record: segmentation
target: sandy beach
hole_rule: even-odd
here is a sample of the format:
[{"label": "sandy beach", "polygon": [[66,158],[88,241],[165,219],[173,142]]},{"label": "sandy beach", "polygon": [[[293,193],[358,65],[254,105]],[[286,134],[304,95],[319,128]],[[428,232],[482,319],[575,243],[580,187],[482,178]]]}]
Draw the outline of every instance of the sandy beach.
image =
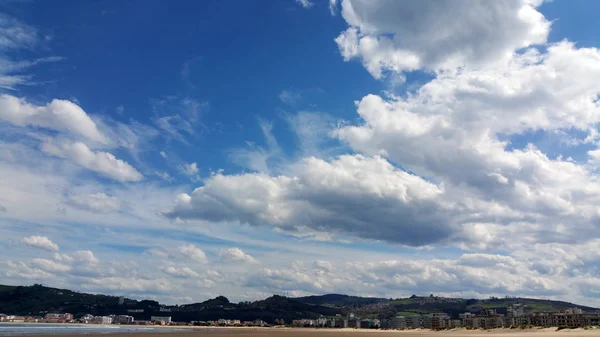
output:
[{"label": "sandy beach", "polygon": [[[207,334],[213,337],[346,337],[365,337],[379,334],[386,335],[395,335],[402,337],[418,336],[423,337],[439,337],[443,336],[454,337],[478,337],[489,336],[500,337],[504,336],[511,337],[527,337],[532,336],[543,337],[547,336],[560,337],[600,336],[600,329],[564,329],[559,331],[555,328],[509,329],[477,330],[458,329],[445,331],[434,331],[421,329],[411,330],[370,330],[348,329],[312,329],[290,328],[197,328],[185,327],[182,332],[164,331],[165,335],[176,337],[191,337],[195,335]],[[146,337],[150,334],[164,334],[158,331],[151,333],[111,333],[110,337]],[[85,334],[86,337],[106,337],[106,334]],[[54,334],[58,336],[73,337],[73,334]]]}]

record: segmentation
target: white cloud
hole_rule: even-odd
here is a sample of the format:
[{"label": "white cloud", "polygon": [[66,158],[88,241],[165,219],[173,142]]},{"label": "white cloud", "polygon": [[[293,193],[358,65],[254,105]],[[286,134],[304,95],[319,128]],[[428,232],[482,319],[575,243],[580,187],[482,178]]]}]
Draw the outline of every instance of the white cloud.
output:
[{"label": "white cloud", "polygon": [[237,262],[253,263],[257,263],[257,261],[251,256],[247,254],[242,250],[241,249],[236,247],[231,247],[233,248],[229,248],[221,250],[220,255],[223,259],[232,261]]},{"label": "white cloud", "polygon": [[423,68],[427,69],[452,68],[459,66],[480,66],[510,56],[514,50],[535,44],[545,42],[551,25],[536,8],[542,1],[519,0],[497,1],[458,2],[450,0],[430,2],[416,0],[404,1],[376,0],[343,0],[341,4],[343,17],[350,27],[335,39],[345,60],[359,58],[374,77],[379,78],[387,71],[399,73]]},{"label": "white cloud", "polygon": [[165,158],[165,159],[169,156],[165,153],[167,152],[161,151],[160,152],[161,157]]},{"label": "white cloud", "polygon": [[24,244],[28,246],[43,249],[49,251],[59,251],[59,246],[46,237],[44,236],[31,236],[27,237],[22,238],[23,245]]},{"label": "white cloud", "polygon": [[24,263],[20,261],[16,262],[10,260],[6,262],[7,267],[4,272],[5,276],[10,277],[27,280],[42,280],[47,282],[53,279],[54,275],[38,268],[32,268],[28,266]]},{"label": "white cloud", "polygon": [[204,252],[199,248],[192,244],[188,244],[184,245],[179,248],[179,252],[188,258],[197,262],[203,263],[207,263],[208,261]]},{"label": "white cloud", "polygon": [[186,175],[193,177],[198,175],[199,170],[197,166],[197,163],[193,162],[191,163],[187,163],[182,166],[182,172]]},{"label": "white cloud", "polygon": [[36,258],[31,260],[30,264],[35,267],[51,273],[54,273],[67,272],[71,270],[71,267],[67,265],[63,264],[47,259],[40,258]]},{"label": "white cloud", "polygon": [[78,250],[69,255],[71,256],[73,262],[76,263],[88,265],[94,265],[98,263],[99,259],[95,256],[93,252],[89,250]]},{"label": "white cloud", "polygon": [[168,182],[172,182],[174,179],[166,172],[155,172],[156,175],[162,179]]},{"label": "white cloud", "polygon": [[5,94],[0,95],[0,119],[20,127],[28,126],[46,128],[71,133],[89,140],[101,143],[109,142],[99,130],[95,122],[88,116],[86,112],[77,105],[69,101],[55,99],[43,106],[37,106],[29,103],[24,99]]},{"label": "white cloud", "polygon": [[336,15],[337,9],[337,0],[329,0],[329,10],[331,15],[334,16]]},{"label": "white cloud", "polygon": [[297,137],[300,149],[304,156],[313,156],[322,157],[322,153],[331,150],[331,144],[330,133],[337,125],[336,121],[330,116],[326,114],[315,112],[301,111],[296,114],[288,116],[286,119],[291,129]]},{"label": "white cloud", "polygon": [[151,101],[154,113],[157,115],[153,120],[154,124],[159,128],[168,139],[174,139],[188,145],[188,138],[195,135],[197,131],[202,130],[202,124],[200,119],[201,115],[210,105],[206,102],[202,102],[186,97],[166,97],[161,99],[155,99]]},{"label": "white cloud", "polygon": [[[600,54],[596,48],[579,48],[568,41],[515,51],[522,46],[545,41],[549,24],[536,12],[538,2],[456,3],[378,2],[346,0],[339,6],[349,27],[337,40],[345,58],[361,60],[375,77],[419,68],[435,78],[403,95],[367,95],[356,102],[358,120],[338,123],[324,114],[302,111],[285,119],[297,137],[302,158],[285,158],[269,122],[260,121],[265,145],[253,144],[233,155],[239,165],[260,173],[226,175],[222,170],[207,178],[196,191],[180,194],[167,215],[176,221],[166,221],[155,215],[177,194],[189,187],[160,184],[104,184],[92,175],[82,175],[75,164],[97,170],[118,180],[141,180],[141,174],[122,160],[97,160],[117,147],[128,149],[140,170],[171,180],[155,167],[146,167],[135,149],[160,135],[190,143],[201,129],[199,103],[175,97],[156,105],[152,120],[156,127],[136,123],[122,124],[104,116],[92,118],[75,105],[58,102],[67,115],[91,121],[107,143],[94,139],[80,124],[54,116],[53,102],[39,105],[9,95],[3,104],[13,110],[1,110],[3,140],[0,144],[0,204],[7,209],[0,218],[3,243],[0,247],[0,274],[8,284],[38,283],[100,293],[125,294],[168,301],[200,301],[226,292],[234,300],[254,300],[282,291],[290,294],[341,293],[389,297],[428,293],[450,296],[480,297],[512,295],[563,299],[597,306],[600,272],[599,205],[600,191],[598,143]],[[536,136],[567,139],[573,152],[547,147]],[[209,258],[217,253],[222,260],[247,261],[256,260],[237,247],[252,247],[261,264],[223,263]],[[19,76],[42,59],[24,62],[1,62]],[[24,243],[28,232],[63,238],[60,248],[48,239]],[[202,235],[208,238],[201,248],[181,242]],[[42,148],[69,161],[39,153],[38,141],[47,142]],[[151,154],[166,148],[164,143],[145,149]],[[75,140],[81,141],[83,155],[74,154]],[[349,239],[361,245],[326,243]],[[47,257],[27,246],[46,248]],[[55,141],[43,129],[59,132]],[[94,218],[82,209],[103,214]],[[179,258],[191,265],[174,264]],[[78,157],[97,158],[87,162]]]},{"label": "white cloud", "polygon": [[96,193],[85,195],[73,195],[69,196],[70,202],[77,207],[97,213],[108,213],[123,210],[127,207],[117,198],[105,194],[101,192]]},{"label": "white cloud", "polygon": [[313,6],[314,4],[314,3],[308,0],[296,0],[296,3],[303,7],[303,8],[307,9]]},{"label": "white cloud", "polygon": [[0,13],[0,88],[10,90],[14,90],[21,85],[28,85],[37,84],[32,75],[22,73],[26,70],[40,63],[51,62],[62,60],[60,57],[45,57],[33,60],[13,60],[13,52],[22,50],[31,51],[43,44],[41,37],[36,28],[4,13]]},{"label": "white cloud", "polygon": [[24,72],[37,65],[45,63],[61,61],[64,58],[55,56],[39,58],[29,61],[15,61],[8,58],[2,58],[0,49],[0,88],[10,90],[16,90],[18,86],[25,85],[34,85],[39,84],[33,77],[32,75],[24,74]]},{"label": "white cloud", "polygon": [[167,274],[172,276],[179,277],[199,277],[199,274],[188,267],[181,267],[167,266],[162,268],[162,271]]},{"label": "white cloud", "polygon": [[266,147],[259,146],[252,142],[247,142],[248,147],[233,150],[230,154],[230,159],[236,164],[240,166],[254,171],[263,172],[270,172],[270,168],[273,164],[282,160],[282,152],[277,140],[273,134],[273,124],[260,118],[259,120],[259,124],[267,146]]},{"label": "white cloud", "polygon": [[[168,217],[187,219],[203,219],[211,221],[238,221],[255,225],[269,224],[284,229],[294,231],[307,227],[322,231],[349,232],[360,237],[382,240],[396,240],[405,244],[414,245],[437,242],[451,235],[453,227],[444,216],[451,210],[439,198],[443,191],[438,187],[420,178],[397,169],[381,158],[370,158],[346,155],[330,162],[314,158],[307,158],[295,168],[296,176],[283,176],[273,177],[263,174],[247,174],[232,176],[217,174],[206,180],[204,186],[196,189],[191,195],[183,194],[179,196],[173,209],[165,213]],[[438,235],[431,236],[432,231]]]},{"label": "white cloud", "polygon": [[120,292],[126,291],[133,292],[139,292],[144,293],[154,291],[161,293],[166,293],[172,289],[171,282],[168,280],[163,278],[153,279],[146,279],[131,277],[124,277],[112,276],[110,277],[89,278],[80,286],[84,289],[116,290]]},{"label": "white cloud", "polygon": [[0,50],[10,49],[33,48],[38,42],[38,33],[35,28],[20,21],[15,18],[1,12],[0,17]]},{"label": "white cloud", "polygon": [[85,144],[81,142],[71,142],[66,140],[58,141],[50,140],[42,144],[42,151],[55,156],[68,159],[83,167],[96,172],[109,178],[123,182],[132,181],[139,181],[144,178],[137,170],[126,162],[116,158],[113,154],[106,152],[94,152]]},{"label": "white cloud", "polygon": [[[533,144],[510,148],[506,138],[530,132],[578,131],[586,133],[600,121],[600,108],[597,98],[600,93],[600,86],[596,80],[600,75],[600,50],[593,48],[577,48],[570,42],[549,44],[545,51],[530,49],[497,61],[490,67],[484,65],[440,73],[414,93],[403,97],[367,95],[356,104],[360,123],[345,123],[329,133],[362,155],[347,155],[328,160],[308,157],[296,163],[278,168],[279,175],[272,175],[267,164],[262,174],[216,175],[206,180],[204,186],[180,197],[167,216],[212,221],[235,221],[257,225],[267,224],[295,233],[307,230],[396,242],[412,246],[450,244],[466,249],[494,250],[527,242],[578,242],[600,234],[592,224],[600,219],[595,207],[600,198],[600,181],[591,167],[568,158],[549,156]],[[589,162],[593,164],[595,151],[591,151]],[[521,240],[506,240],[517,236]]]}]

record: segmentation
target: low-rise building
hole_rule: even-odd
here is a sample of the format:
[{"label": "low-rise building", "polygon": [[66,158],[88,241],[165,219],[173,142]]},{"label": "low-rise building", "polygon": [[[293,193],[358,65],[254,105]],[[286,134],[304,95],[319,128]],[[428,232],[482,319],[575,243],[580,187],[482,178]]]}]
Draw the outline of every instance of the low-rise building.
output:
[{"label": "low-rise building", "polygon": [[126,325],[131,324],[134,322],[134,318],[133,316],[125,315],[111,315],[113,322],[113,324],[119,324]]},{"label": "low-rise building", "polygon": [[386,321],[385,328],[394,329],[404,329],[408,326],[407,325],[405,317],[401,316],[397,316],[395,317],[390,319]]},{"label": "low-rise building", "polygon": [[112,324],[112,317],[108,316],[94,316],[90,321],[89,323],[94,324],[101,324],[105,325]]},{"label": "low-rise building", "polygon": [[336,319],[331,319],[329,323],[331,324],[329,326],[332,328],[343,328],[344,326],[344,320],[340,318],[334,318]]},{"label": "low-rise building", "polygon": [[450,316],[445,313],[432,313],[422,316],[423,326],[423,327],[428,329],[437,330],[441,329],[446,327],[444,326],[444,321],[450,319]]},{"label": "low-rise building", "polygon": [[171,323],[171,316],[151,316],[150,322],[151,321],[156,324],[167,325]]},{"label": "low-rise building", "polygon": [[69,313],[49,313],[45,315],[44,320],[45,322],[52,323],[66,323],[72,321],[73,317],[73,315]]},{"label": "low-rise building", "polygon": [[408,328],[422,328],[423,326],[423,321],[421,315],[412,315],[408,316],[405,316],[406,326]]}]

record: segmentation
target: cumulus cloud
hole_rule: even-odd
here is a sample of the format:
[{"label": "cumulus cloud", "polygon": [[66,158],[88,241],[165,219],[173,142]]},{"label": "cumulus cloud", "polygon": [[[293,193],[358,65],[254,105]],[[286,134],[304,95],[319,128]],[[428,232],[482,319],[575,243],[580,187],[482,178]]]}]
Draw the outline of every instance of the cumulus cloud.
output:
[{"label": "cumulus cloud", "polygon": [[247,254],[242,250],[241,249],[236,247],[231,247],[233,248],[229,248],[221,250],[220,255],[223,259],[232,261],[236,262],[253,263],[257,263],[257,261],[251,256]]},{"label": "cumulus cloud", "polygon": [[[181,194],[172,209],[165,213],[168,217],[217,221],[237,221],[254,225],[268,224],[297,234],[305,230],[348,234],[365,239],[381,240],[415,246],[442,244],[453,244],[465,249],[493,250],[530,242],[577,242],[599,234],[594,224],[600,220],[595,206],[600,200],[600,182],[595,173],[596,150],[589,151],[589,161],[582,164],[570,158],[550,156],[534,144],[515,146],[506,139],[529,133],[579,132],[585,134],[579,142],[586,143],[600,120],[600,86],[595,79],[600,75],[600,51],[595,48],[579,48],[567,41],[549,44],[544,50],[529,48],[489,62],[490,54],[479,48],[478,38],[498,40],[500,46],[493,52],[512,51],[535,42],[545,42],[548,22],[535,10],[537,3],[518,1],[500,3],[476,2],[473,8],[499,18],[501,25],[516,25],[515,36],[485,29],[488,20],[465,9],[468,21],[476,28],[456,37],[470,42],[461,46],[474,53],[460,56],[461,63],[473,65],[458,69],[449,67],[412,94],[400,97],[368,95],[357,102],[358,123],[344,123],[330,129],[329,135],[340,140],[356,153],[331,159],[305,158],[284,168],[281,175],[270,175],[268,167],[261,174],[215,175],[190,194]],[[425,19],[440,14],[451,32],[463,23],[440,12],[451,2],[442,2],[440,6],[411,2],[382,2],[378,8],[368,2],[346,0],[342,4],[344,14],[358,34],[418,33],[431,34],[430,27],[395,27],[409,23],[391,19],[412,13]],[[425,60],[432,65],[443,61],[430,59],[430,50],[409,38],[402,48],[415,51],[415,70]],[[442,52],[443,60],[456,59],[457,50]],[[566,230],[565,224],[578,230]],[[507,237],[522,238],[510,241]]]},{"label": "cumulus cloud", "polygon": [[203,263],[207,263],[208,261],[206,257],[206,255],[203,250],[192,244],[187,244],[180,247],[179,248],[179,252],[186,257],[197,262]]},{"label": "cumulus cloud", "polygon": [[162,268],[162,271],[166,274],[177,277],[185,277],[183,278],[192,277],[197,277],[200,275],[199,274],[188,267],[181,267],[167,266]]},{"label": "cumulus cloud", "polygon": [[134,181],[139,181],[144,178],[137,170],[126,162],[116,158],[113,154],[106,152],[94,152],[85,144],[81,142],[73,142],[65,140],[59,141],[50,140],[42,144],[42,151],[48,154],[63,158],[68,159],[83,167],[96,172],[109,178],[123,182]]},{"label": "cumulus cloud", "polygon": [[42,280],[46,281],[54,279],[54,275],[38,268],[33,268],[24,263],[20,261],[17,262],[10,260],[6,262],[6,268],[4,271],[4,275],[8,277],[15,277],[20,279],[33,280]]},{"label": "cumulus cloud", "polygon": [[197,166],[197,163],[193,162],[191,163],[187,163],[182,166],[182,172],[186,175],[191,176],[189,177],[194,177],[198,175],[199,170]]},{"label": "cumulus cloud", "polygon": [[[323,231],[346,232],[369,239],[396,241],[410,245],[418,245],[436,242],[446,239],[452,232],[452,225],[442,216],[451,210],[438,200],[443,191],[439,187],[420,178],[397,169],[380,157],[370,158],[357,155],[345,155],[331,162],[315,158],[306,158],[296,169],[297,176],[280,176],[274,177],[264,174],[244,174],[235,176],[215,175],[205,181],[205,185],[193,191],[191,195],[183,194],[178,197],[173,208],[165,213],[168,217],[186,219],[203,219],[213,221],[238,221],[255,225],[268,224],[293,231],[303,228],[310,228]],[[435,232],[435,237],[429,234]]]},{"label": "cumulus cloud", "polygon": [[89,250],[79,250],[70,254],[70,258],[69,260],[73,262],[78,264],[93,265],[97,264],[100,260],[95,256],[93,252]]},{"label": "cumulus cloud", "polygon": [[[419,89],[417,93],[404,98],[393,97],[388,99],[373,95],[366,96],[356,104],[363,123],[341,127],[332,134],[347,143],[353,150],[370,155],[382,154],[388,159],[419,175],[443,182],[446,194],[460,195],[462,199],[471,196],[487,203],[479,219],[463,219],[463,228],[478,228],[481,239],[487,236],[502,237],[498,232],[530,230],[540,240],[578,240],[597,233],[591,224],[597,221],[598,215],[593,206],[600,196],[600,187],[596,175],[586,167],[568,158],[551,158],[533,144],[518,148],[509,149],[510,143],[500,138],[528,132],[552,132],[557,129],[587,131],[600,120],[600,109],[596,98],[600,91],[600,87],[584,74],[596,77],[600,68],[600,52],[594,48],[575,48],[572,43],[562,42],[549,46],[546,53],[531,50],[515,56],[501,68],[483,69],[439,76]],[[573,232],[562,230],[559,225],[566,222],[580,230]],[[541,230],[540,223],[553,224],[558,227]],[[463,212],[476,213],[476,208],[470,207]],[[580,80],[571,80],[573,76],[580,76]],[[510,227],[498,227],[493,224],[502,224]]]},{"label": "cumulus cloud", "polygon": [[49,251],[59,251],[59,246],[53,242],[48,238],[44,236],[28,236],[30,237],[25,237],[22,239],[22,243],[28,246],[43,249]]},{"label": "cumulus cloud", "polygon": [[4,94],[0,96],[0,119],[20,127],[26,126],[46,128],[59,131],[71,133],[89,140],[101,143],[107,143],[108,141],[104,135],[100,132],[96,124],[81,107],[70,101],[54,99],[48,104],[41,106],[34,105],[28,102],[23,98],[18,98],[14,96]]},{"label": "cumulus cloud", "polygon": [[71,266],[63,264],[47,259],[40,258],[36,258],[31,260],[30,264],[35,267],[43,270],[47,272],[54,273],[67,272],[71,270]]},{"label": "cumulus cloud", "polygon": [[415,293],[432,292],[444,296],[478,296],[485,297],[491,294],[508,294],[518,296],[550,296],[565,295],[582,296],[579,289],[573,291],[563,283],[563,276],[551,275],[530,269],[530,263],[523,261],[519,261],[510,256],[487,254],[465,254],[456,259],[439,259],[425,260],[415,259],[397,260],[341,262],[334,269],[331,262],[320,260],[314,262],[312,266],[307,266],[303,263],[293,263],[289,266],[276,269],[270,268],[263,268],[251,274],[246,280],[246,285],[257,289],[275,289],[279,291],[302,293],[345,293],[360,294],[364,296],[388,296],[392,293],[402,296],[408,296]]},{"label": "cumulus cloud", "polygon": [[380,0],[343,0],[341,14],[350,27],[335,39],[345,60],[359,58],[374,77],[379,78],[387,71],[399,73],[423,68],[435,70],[442,68],[453,68],[459,66],[479,66],[510,56],[515,50],[535,44],[545,42],[551,25],[536,8],[542,2],[526,0],[458,2],[450,0],[430,2],[416,0],[408,1]]}]

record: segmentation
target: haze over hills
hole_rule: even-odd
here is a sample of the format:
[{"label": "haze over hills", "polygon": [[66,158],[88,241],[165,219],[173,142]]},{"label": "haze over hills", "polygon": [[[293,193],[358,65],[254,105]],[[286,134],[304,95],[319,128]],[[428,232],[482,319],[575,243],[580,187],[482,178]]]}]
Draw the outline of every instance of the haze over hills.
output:
[{"label": "haze over hills", "polygon": [[319,295],[291,298],[275,295],[265,299],[253,302],[232,303],[226,297],[221,296],[198,303],[178,305],[163,305],[156,301],[148,300],[136,300],[107,295],[82,293],[64,289],[51,288],[36,284],[31,286],[16,286],[0,285],[0,311],[5,314],[28,315],[42,315],[49,312],[70,312],[78,318],[88,313],[94,315],[125,314],[133,316],[137,319],[148,319],[153,315],[172,316],[174,321],[196,321],[224,319],[254,320],[259,318],[271,324],[277,319],[282,319],[287,322],[301,318],[316,318],[322,316],[346,315],[351,312],[361,316],[384,318],[415,313],[444,312],[456,317],[461,312],[469,311],[475,313],[486,309],[494,308],[500,313],[506,313],[506,307],[512,303],[520,303],[526,306],[528,311],[553,311],[576,307],[590,312],[598,309],[562,301],[516,298],[464,299],[414,295],[409,298],[390,299],[353,296],[338,294]]}]

